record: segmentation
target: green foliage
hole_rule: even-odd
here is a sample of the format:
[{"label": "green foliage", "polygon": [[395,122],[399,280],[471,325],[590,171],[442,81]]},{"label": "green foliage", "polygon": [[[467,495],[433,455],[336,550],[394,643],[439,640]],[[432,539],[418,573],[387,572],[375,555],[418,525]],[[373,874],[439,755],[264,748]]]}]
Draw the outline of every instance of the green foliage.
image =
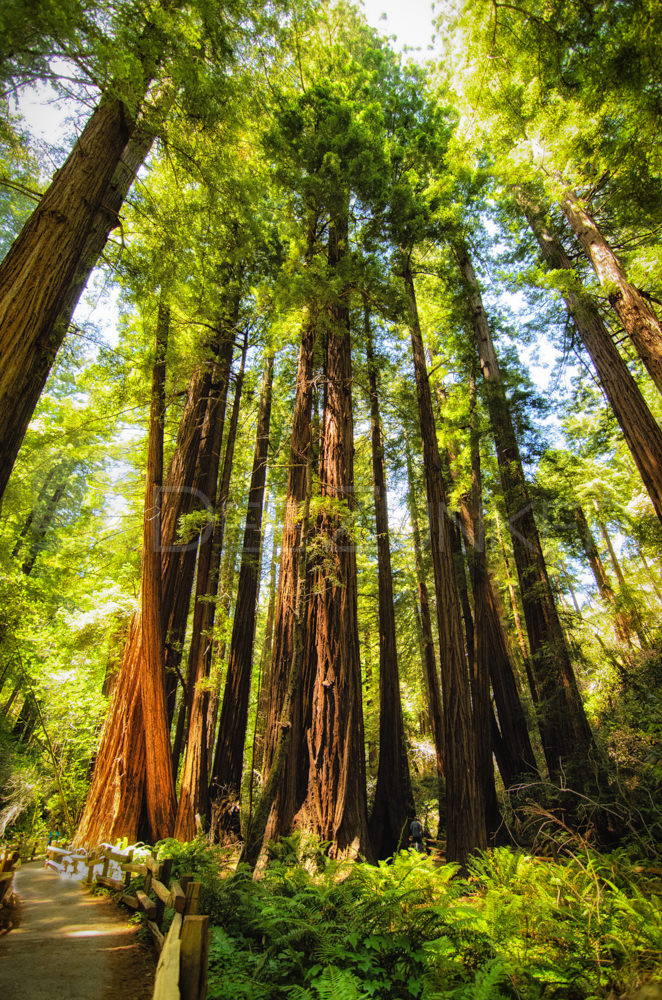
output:
[{"label": "green foliage", "polygon": [[458,868],[408,851],[377,865],[329,861],[312,876],[294,856],[300,841],[292,839],[283,849],[285,860],[271,861],[256,881],[248,871],[219,867],[219,856],[200,841],[184,846],[168,840],[159,845],[159,858],[174,856],[176,872],[194,871],[204,884],[204,902],[212,921],[209,990],[210,999],[323,1000],[328,997],[416,1000],[597,1000],[622,991],[631,984],[658,977],[662,952],[662,918],[659,877],[634,866],[623,852],[610,855],[578,852],[563,863],[501,848],[473,857],[466,879],[459,877]]}]

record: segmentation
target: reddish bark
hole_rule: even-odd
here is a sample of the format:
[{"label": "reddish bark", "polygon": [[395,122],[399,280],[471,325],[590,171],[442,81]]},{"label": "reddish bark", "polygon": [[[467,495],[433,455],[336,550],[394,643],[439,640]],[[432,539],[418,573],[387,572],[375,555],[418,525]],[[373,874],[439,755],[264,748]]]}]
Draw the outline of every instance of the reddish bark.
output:
[{"label": "reddish bark", "polygon": [[[506,789],[525,778],[539,778],[526,720],[508,650],[488,569],[482,497],[482,484],[479,434],[475,424],[476,384],[472,374],[470,384],[472,415],[470,437],[472,485],[469,503],[461,503],[460,513],[463,521],[474,596],[475,622],[474,713],[476,722],[477,750],[485,797],[488,829],[492,837],[498,839],[501,820],[494,783],[492,753],[495,736],[500,750],[497,760]],[[491,683],[499,721],[497,731],[489,696]]]},{"label": "reddish bark", "polygon": [[[212,367],[208,364],[198,370],[190,382],[184,411],[167,479],[162,515],[162,537],[164,541],[162,548],[163,604],[162,618],[165,631],[165,644],[166,692],[169,728],[172,724],[177,689],[181,676],[180,668],[197,561],[198,539],[181,544],[174,543],[181,517],[201,506],[202,478],[200,459],[202,435],[210,402]],[[177,774],[177,765],[173,752],[173,773]],[[167,538],[172,538],[171,544],[165,543]]]},{"label": "reddish bark", "polygon": [[[141,823],[144,795],[145,765],[145,737],[142,721],[139,680],[141,643],[141,615],[136,611],[130,624],[121,662],[102,733],[90,787],[76,835],[76,843],[94,846],[105,840],[127,837],[131,842],[137,839]],[[164,492],[161,525],[162,553],[162,621],[168,620],[175,601],[180,548],[176,543],[179,518],[190,502],[201,431],[200,415],[206,408],[210,373],[200,369],[192,376]]]},{"label": "reddish bark", "polygon": [[585,254],[591,262],[612,306],[635,347],[638,354],[658,390],[662,393],[662,325],[652,306],[638,289],[629,282],[621,264],[598,227],[574,192],[568,189],[560,203],[565,215]]},{"label": "reddish bark", "polygon": [[[213,528],[210,580],[218,594],[219,568],[224,542],[226,512],[242,394],[248,339],[245,335],[240,365],[235,381],[235,390],[232,410],[215,508],[215,522]],[[190,692],[187,685],[180,707],[173,747],[173,761],[176,772],[184,743],[185,732],[191,705]],[[214,692],[208,691],[209,699],[206,709],[207,721],[207,761],[213,752],[213,734],[210,740],[209,732],[215,730],[214,701]],[[211,637],[216,616],[216,601],[208,601],[200,627],[204,633]],[[205,477],[208,473],[205,449],[201,448],[197,473],[198,490],[203,490]],[[209,676],[213,654],[213,641],[205,644],[205,676]],[[223,646],[217,660],[223,663],[225,651]],[[194,566],[191,575],[191,585],[194,570]],[[187,623],[183,620],[183,628]]]},{"label": "reddish bark", "polygon": [[[299,813],[299,822],[332,843],[331,854],[340,857],[358,851],[367,857],[371,854],[368,836],[363,723],[357,611],[356,548],[347,522],[354,505],[353,460],[352,373],[348,307],[344,296],[331,303],[327,315],[326,378],[319,475],[323,506],[316,525],[316,539],[320,552],[314,596],[317,668],[314,685],[311,724],[309,734],[309,777],[307,798]],[[347,204],[342,214],[331,221],[329,237],[329,266],[332,274],[346,252],[348,229]]]},{"label": "reddish bark", "polygon": [[437,599],[437,611],[444,713],[447,826],[446,858],[464,863],[472,850],[486,848],[484,805],[476,768],[474,735],[470,689],[467,662],[463,646],[459,604],[451,549],[446,497],[443,484],[432,401],[416,301],[414,281],[408,257],[404,263],[404,278],[409,308],[409,318],[423,449],[423,462],[427,495],[432,559]]},{"label": "reddish bark", "polygon": [[161,531],[161,510],[163,479],[163,427],[165,412],[166,355],[170,323],[170,309],[162,298],[159,306],[155,345],[155,360],[153,368],[144,515],[141,594],[142,600],[142,642],[140,680],[143,722],[146,736],[146,803],[151,843],[171,836],[175,817],[176,801],[166,707],[164,679],[164,633],[162,620]]},{"label": "reddish bark", "polygon": [[[135,112],[117,97],[103,96],[62,168],[58,172],[0,266],[0,497],[2,496],[29,422],[83,288],[116,222],[120,207],[153,139],[144,130],[129,144],[136,127]],[[137,108],[149,82],[149,69],[134,102]]]},{"label": "reddish bark", "polygon": [[250,814],[244,845],[239,860],[252,868],[256,865],[264,842],[268,839],[267,824],[274,809],[279,788],[283,786],[285,768],[290,752],[290,747],[296,703],[301,701],[298,691],[302,681],[306,624],[306,607],[307,577],[306,567],[312,478],[312,455],[309,449],[306,461],[302,503],[298,515],[294,539],[296,591],[293,610],[292,656],[285,694],[283,698],[271,766],[256,810]]},{"label": "reddish bark", "polygon": [[[220,562],[224,547],[227,511],[237,432],[238,428],[248,343],[248,337],[246,333],[240,366],[235,381],[235,390],[232,411],[219,483],[216,522],[214,528],[213,546],[216,571],[219,581],[218,591],[222,603],[225,596],[220,594],[222,579]],[[220,690],[220,676],[211,690],[207,718],[207,755],[210,765],[213,759]],[[225,659],[225,642],[217,658],[217,663],[222,664]],[[213,612],[212,628],[216,619],[216,604],[209,610]],[[234,567],[234,553],[231,563]],[[230,606],[224,604],[225,611]]]},{"label": "reddish bark", "polygon": [[[569,288],[563,295],[578,331],[595,367],[600,382],[622,430],[626,442],[656,511],[658,518],[662,519],[662,431],[649,409],[635,381],[606,328],[596,306],[586,291]],[[549,267],[575,275],[573,266],[560,240],[548,224],[540,206],[522,190],[518,189],[517,198],[537,239],[542,255]],[[660,373],[662,387],[662,363]]]},{"label": "reddish bark", "polygon": [[[208,814],[207,716],[209,701],[209,692],[202,683],[209,675],[212,651],[211,634],[218,583],[218,568],[220,553],[214,551],[214,529],[210,525],[201,536],[198,551],[197,579],[187,682],[189,721],[174,836],[183,841],[190,841],[195,836],[197,827]],[[216,513],[218,479],[229,377],[233,348],[232,327],[224,335],[218,361],[215,365],[213,383],[201,449],[202,480],[205,484],[203,492]]]},{"label": "reddish bark", "polygon": [[259,589],[262,519],[269,441],[274,360],[272,355],[267,361],[261,395],[251,479],[230,650],[210,791],[212,840],[219,840],[223,833],[239,833],[237,821],[250,693],[257,604]]},{"label": "reddish bark", "polygon": [[406,450],[408,481],[408,489],[407,496],[414,549],[422,643],[422,659],[429,703],[429,710],[433,739],[435,744],[437,769],[440,778],[444,773],[444,749],[445,743],[443,709],[441,696],[440,675],[437,669],[430,609],[430,600],[425,575],[422,554],[421,536],[414,492],[414,481],[411,451],[407,441]]},{"label": "reddish bark", "polygon": [[487,404],[496,447],[501,484],[509,520],[538,697],[538,717],[542,741],[550,777],[555,781],[569,780],[572,787],[581,793],[592,780],[586,761],[598,762],[598,753],[585,713],[556,608],[525,479],[518,445],[495,351],[477,280],[465,245],[456,245],[455,250],[459,268],[466,286],[474,337],[487,390]]},{"label": "reddish bark", "polygon": [[[315,312],[309,309],[303,327],[299,354],[281,547],[281,553],[274,627],[273,648],[264,753],[264,773],[268,774],[279,737],[279,730],[293,657],[294,615],[298,583],[297,575],[299,564],[297,548],[300,534],[300,507],[305,497],[307,466],[310,459],[313,388],[313,363],[317,322]],[[282,778],[278,785],[265,836],[269,839],[290,831],[294,815],[301,804],[300,789],[306,785],[306,776],[299,773],[302,766],[307,774],[307,753],[301,751],[303,717],[308,709],[310,682],[315,667],[308,656],[303,667],[303,681],[296,686],[292,711],[292,726]],[[309,229],[310,254],[312,249],[314,226]]]},{"label": "reddish bark", "polygon": [[403,721],[397,653],[387,496],[382,429],[376,367],[368,307],[365,303],[366,354],[369,384],[373,479],[377,544],[380,669],[380,705],[379,762],[374,802],[369,820],[369,832],[376,858],[388,858],[408,842],[409,826],[415,815]]}]

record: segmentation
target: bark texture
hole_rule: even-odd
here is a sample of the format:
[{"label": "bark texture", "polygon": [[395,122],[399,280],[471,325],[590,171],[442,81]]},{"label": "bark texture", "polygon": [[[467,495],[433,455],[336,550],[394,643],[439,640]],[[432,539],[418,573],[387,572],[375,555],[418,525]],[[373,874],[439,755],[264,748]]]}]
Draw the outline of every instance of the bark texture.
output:
[{"label": "bark texture", "polygon": [[261,394],[247,512],[229,658],[210,790],[211,810],[211,839],[217,841],[226,833],[239,834],[238,815],[253,661],[253,653],[261,560],[262,519],[268,455],[274,360],[272,356],[267,359]]},{"label": "bark texture", "polygon": [[403,721],[397,651],[386,480],[384,465],[384,452],[377,372],[367,303],[365,309],[365,329],[371,420],[371,438],[376,534],[377,538],[380,687],[379,761],[374,801],[369,820],[369,832],[375,856],[380,859],[389,857],[408,842],[409,826],[415,815]]},{"label": "bark texture", "polygon": [[123,101],[109,97],[101,99],[63,167],[59,171],[0,266],[0,497],[2,496],[28,425],[81,294],[113,228],[118,224],[118,213],[153,140],[153,134],[147,127],[134,133],[135,119]]},{"label": "bark texture", "polygon": [[488,408],[495,441],[502,489],[507,510],[530,647],[538,701],[537,708],[542,741],[550,777],[556,782],[569,781],[572,788],[582,793],[591,784],[590,761],[598,762],[597,750],[588,724],[556,608],[525,479],[517,440],[479,287],[466,246],[457,244],[455,250],[460,271],[465,283],[474,337],[486,386]]},{"label": "bark texture", "polygon": [[472,370],[470,378],[470,433],[471,489],[469,496],[462,499],[460,518],[464,512],[466,522],[470,522],[471,530],[465,541],[474,599],[475,627],[473,632],[472,687],[474,723],[476,746],[476,769],[483,794],[486,826],[489,842],[498,842],[502,825],[502,820],[496,793],[492,748],[493,744],[491,723],[492,709],[490,697],[490,665],[493,653],[487,644],[486,624],[490,623],[489,608],[487,601],[489,585],[484,537],[480,448],[480,441],[475,419],[476,391],[475,376]]},{"label": "bark texture", "polygon": [[[319,471],[322,508],[316,524],[316,542],[320,551],[315,590],[316,666],[311,725],[308,736],[309,754],[308,796],[299,814],[301,823],[332,844],[331,853],[337,857],[356,853],[371,856],[368,836],[361,679],[357,610],[356,553],[350,521],[354,506],[352,380],[349,310],[344,297],[335,299],[328,307],[325,393]],[[333,275],[347,250],[348,204],[331,222],[329,236],[329,268]]]},{"label": "bark texture", "polygon": [[170,323],[170,309],[162,296],[159,306],[155,342],[155,361],[153,367],[144,514],[141,593],[142,603],[142,641],[140,683],[146,754],[146,804],[151,843],[172,836],[176,806],[171,751],[167,719],[164,677],[164,632],[162,618],[161,529],[161,511],[163,480],[163,429],[165,410],[166,355]]},{"label": "bark texture", "polygon": [[[613,410],[658,517],[662,521],[662,431],[650,411],[636,382],[616,347],[594,303],[586,291],[575,286],[562,293],[569,311],[593,363],[601,385]],[[543,258],[549,267],[575,276],[575,272],[559,238],[548,224],[542,208],[520,188],[517,194],[519,203],[538,242]]]},{"label": "bark texture", "polygon": [[596,224],[574,192],[568,189],[561,201],[563,211],[585,254],[591,262],[613,308],[658,390],[662,393],[662,325],[653,308],[640,291],[628,281],[623,267]]},{"label": "bark texture", "polygon": [[422,440],[432,559],[437,599],[437,610],[444,713],[447,834],[446,858],[464,863],[472,850],[486,848],[486,835],[483,800],[476,769],[473,720],[467,660],[463,646],[459,603],[452,555],[449,523],[431,395],[411,267],[407,257],[404,268],[404,278],[409,307],[409,318]]},{"label": "bark texture", "polygon": [[[125,837],[132,843],[142,831],[145,771],[145,734],[143,728],[139,678],[142,641],[141,613],[137,611],[131,620],[119,670],[103,728],[91,783],[74,842],[93,847],[104,841]],[[177,592],[177,576],[182,546],[177,544],[177,530],[180,516],[190,508],[202,427],[200,418],[207,408],[210,371],[202,369],[193,373],[180,423],[176,446],[164,490],[161,522],[162,622],[170,621]]]},{"label": "bark texture", "polygon": [[293,626],[292,633],[292,660],[287,676],[287,685],[282,702],[277,734],[274,740],[271,766],[256,810],[250,815],[240,862],[255,868],[264,843],[268,838],[267,830],[270,817],[274,811],[279,790],[284,784],[285,770],[289,756],[296,706],[300,701],[299,690],[303,677],[304,651],[306,620],[307,577],[306,568],[312,477],[311,449],[307,452],[304,476],[302,504],[298,511],[294,539],[296,594],[292,611]]},{"label": "bark texture", "polygon": [[[473,406],[470,437],[472,486],[470,503],[461,505],[474,596],[475,618],[475,686],[487,686],[488,702],[483,701],[476,713],[476,726],[479,758],[482,753],[481,771],[484,775],[488,823],[492,834],[496,833],[499,819],[493,779],[492,750],[494,743],[498,746],[497,761],[506,790],[522,780],[539,779],[536,761],[529,734],[526,718],[499,613],[499,606],[489,573],[482,496],[482,483],[479,433],[474,423]],[[498,715],[498,726],[489,703],[489,687],[490,681]],[[491,728],[494,738],[490,743],[485,736]],[[472,376],[471,389],[475,403],[475,383]]]},{"label": "bark texture", "polygon": [[[187,687],[189,720],[174,836],[183,841],[190,841],[209,815],[208,794],[207,721],[209,693],[204,682],[209,675],[213,645],[211,636],[217,595],[220,552],[214,549],[214,522],[207,525],[199,540],[196,591],[187,677]],[[233,350],[233,327],[224,331],[218,358],[214,368],[211,394],[201,446],[201,480],[204,484],[203,492],[212,511],[218,513],[217,497],[219,471],[231,361]]]},{"label": "bark texture", "polygon": [[[298,362],[289,461],[273,639],[273,646],[264,752],[264,773],[268,776],[278,743],[282,746],[280,727],[294,651],[295,609],[299,585],[298,574],[302,565],[297,547],[300,543],[300,509],[305,497],[307,469],[311,456],[311,422],[313,395],[313,369],[317,324],[315,310],[309,310],[303,326]],[[303,719],[309,711],[314,663],[308,657],[303,665],[301,681],[294,688],[294,703],[291,710],[291,727],[281,779],[278,783],[265,837],[272,838],[290,831],[293,819],[305,796],[307,788],[308,757],[303,738]]]},{"label": "bark texture", "polygon": [[422,638],[422,659],[429,704],[430,721],[436,753],[437,772],[441,779],[444,773],[444,724],[440,677],[436,662],[429,594],[425,576],[422,551],[421,534],[415,495],[413,466],[411,449],[407,440],[406,452],[408,479],[407,501],[411,524],[414,549],[419,609]]}]

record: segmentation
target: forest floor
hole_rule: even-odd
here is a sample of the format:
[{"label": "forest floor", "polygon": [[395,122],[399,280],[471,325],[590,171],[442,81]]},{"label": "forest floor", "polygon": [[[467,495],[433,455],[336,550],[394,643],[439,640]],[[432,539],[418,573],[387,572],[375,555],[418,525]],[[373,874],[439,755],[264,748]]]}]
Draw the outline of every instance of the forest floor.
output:
[{"label": "forest floor", "polygon": [[0,960],[2,964],[2,995],[5,1000],[150,1000],[152,993],[156,960],[151,949],[138,939],[138,927],[130,927],[126,918],[109,899],[93,895],[72,879],[58,876],[35,863],[22,867],[15,877],[15,891],[19,900],[14,919],[14,928],[0,939]]}]

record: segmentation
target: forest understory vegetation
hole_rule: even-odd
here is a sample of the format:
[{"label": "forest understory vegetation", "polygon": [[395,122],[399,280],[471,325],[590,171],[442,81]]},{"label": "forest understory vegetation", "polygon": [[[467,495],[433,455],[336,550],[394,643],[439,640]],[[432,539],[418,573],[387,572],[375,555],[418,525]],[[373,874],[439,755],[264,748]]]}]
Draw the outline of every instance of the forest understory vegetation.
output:
[{"label": "forest understory vegetation", "polygon": [[[400,52],[344,0],[49,1],[9,0],[0,16],[0,839],[28,853],[54,835],[78,846],[143,842],[201,877],[213,928],[209,997],[309,997],[653,999],[662,988],[662,400],[662,137],[661,8],[655,1],[455,0],[439,6],[429,55]],[[41,100],[53,122],[41,138],[30,115]],[[416,819],[423,825],[429,856],[414,852]]]}]

